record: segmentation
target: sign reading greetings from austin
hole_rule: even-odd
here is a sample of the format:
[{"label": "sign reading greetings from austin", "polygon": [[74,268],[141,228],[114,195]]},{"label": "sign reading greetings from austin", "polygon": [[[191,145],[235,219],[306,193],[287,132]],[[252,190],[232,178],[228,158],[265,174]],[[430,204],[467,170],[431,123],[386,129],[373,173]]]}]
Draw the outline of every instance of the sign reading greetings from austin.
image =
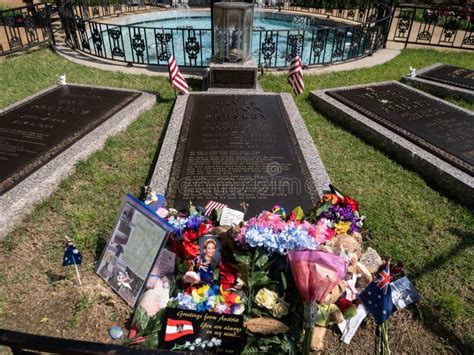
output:
[{"label": "sign reading greetings from austin", "polygon": [[242,210],[245,203],[248,216],[270,209],[277,203],[289,209],[296,207],[310,208],[317,197],[310,195],[311,188],[308,183],[312,179],[305,179],[309,174],[280,95],[193,95],[189,97],[179,142],[168,187],[167,196],[178,209],[183,208],[191,201],[196,204],[203,205],[210,200],[221,202],[232,208]]},{"label": "sign reading greetings from austin", "polygon": [[102,123],[141,94],[136,92],[68,85],[58,87],[0,114],[0,195],[13,187],[26,177],[45,164]]}]

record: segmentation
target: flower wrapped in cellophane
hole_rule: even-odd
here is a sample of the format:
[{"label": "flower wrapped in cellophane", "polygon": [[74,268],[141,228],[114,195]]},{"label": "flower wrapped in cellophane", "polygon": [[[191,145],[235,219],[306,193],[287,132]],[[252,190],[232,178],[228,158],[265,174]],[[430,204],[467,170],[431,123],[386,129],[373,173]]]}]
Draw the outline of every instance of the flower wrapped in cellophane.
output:
[{"label": "flower wrapped in cellophane", "polygon": [[299,293],[305,303],[305,336],[303,344],[303,354],[309,354],[313,328],[316,318],[317,308],[317,304],[323,300],[345,276],[347,271],[347,261],[336,255],[320,251],[293,251],[288,253],[288,258],[296,285]]}]

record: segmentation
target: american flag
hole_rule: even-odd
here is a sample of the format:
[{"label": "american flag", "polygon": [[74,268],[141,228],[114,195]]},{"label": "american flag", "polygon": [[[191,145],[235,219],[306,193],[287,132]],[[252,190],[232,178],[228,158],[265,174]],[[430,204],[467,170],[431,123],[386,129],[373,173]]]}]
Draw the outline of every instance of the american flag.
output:
[{"label": "american flag", "polygon": [[291,62],[289,71],[288,76],[288,81],[292,87],[296,95],[303,93],[304,89],[304,81],[301,62],[300,58],[297,54],[292,60]]},{"label": "american flag", "polygon": [[228,206],[227,205],[213,201],[210,201],[206,204],[205,209],[205,214],[206,216],[210,216],[210,215],[214,209],[223,209]]},{"label": "american flag", "polygon": [[171,55],[169,59],[168,67],[170,78],[171,85],[177,89],[182,93],[187,94],[189,94],[189,89],[188,85],[186,81],[179,70],[179,69],[175,61],[174,56]]}]

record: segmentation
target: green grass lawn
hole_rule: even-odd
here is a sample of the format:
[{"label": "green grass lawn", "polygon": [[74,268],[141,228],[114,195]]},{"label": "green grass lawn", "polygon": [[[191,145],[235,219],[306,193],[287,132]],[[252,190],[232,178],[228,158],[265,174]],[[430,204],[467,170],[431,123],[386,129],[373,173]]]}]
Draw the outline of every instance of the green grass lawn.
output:
[{"label": "green grass lawn", "polygon": [[[444,53],[426,50],[407,50],[390,62],[373,68],[305,77],[306,92],[295,100],[320,153],[333,183],[340,189],[360,201],[361,212],[366,215],[366,234],[384,256],[402,260],[409,271],[409,275],[422,295],[420,310],[426,326],[438,329],[444,337],[472,345],[473,326],[473,292],[474,216],[472,212],[434,190],[415,173],[406,169],[349,132],[336,125],[315,111],[308,98],[309,90],[389,80],[397,80],[408,71],[409,66],[421,68],[437,61],[472,68],[473,53]],[[151,110],[141,116],[127,131],[109,139],[104,149],[77,165],[76,173],[64,181],[53,195],[36,208],[26,221],[3,241],[1,253],[8,253],[29,238],[31,230],[48,234],[48,239],[37,252],[56,264],[63,252],[59,246],[65,234],[72,236],[84,253],[98,257],[113,225],[123,194],[127,192],[139,194],[140,189],[147,181],[156,148],[173,107],[174,95],[166,78],[131,75],[97,70],[68,62],[46,48],[32,53],[0,61],[0,108],[54,84],[58,75],[66,73],[68,82],[121,87],[160,93],[159,103]],[[290,92],[285,75],[266,74],[259,79],[265,91]],[[12,297],[4,291],[0,294],[0,316]],[[196,81],[190,83],[197,91],[201,82]],[[0,280],[4,280],[4,271],[0,269]],[[20,277],[8,282],[22,282]],[[465,107],[473,109],[472,105],[461,103]]]},{"label": "green grass lawn", "polygon": [[[453,332],[466,343],[474,344],[472,337],[463,334],[473,334],[474,298],[472,286],[474,279],[474,216],[472,212],[434,190],[417,174],[406,169],[366,143],[315,111],[308,97],[309,91],[319,89],[389,80],[398,80],[407,73],[409,67],[421,68],[439,62],[473,69],[474,53],[444,53],[427,50],[407,50],[388,63],[372,68],[319,75],[305,75],[305,93],[296,98],[297,105],[321,155],[333,184],[360,201],[362,211],[366,216],[367,232],[379,251],[383,250],[385,255],[404,262],[411,278],[423,296],[420,305],[421,312],[427,323]],[[291,92],[285,76],[264,75],[259,82],[266,91]],[[465,102],[457,102],[464,107],[473,111],[474,106]]]}]

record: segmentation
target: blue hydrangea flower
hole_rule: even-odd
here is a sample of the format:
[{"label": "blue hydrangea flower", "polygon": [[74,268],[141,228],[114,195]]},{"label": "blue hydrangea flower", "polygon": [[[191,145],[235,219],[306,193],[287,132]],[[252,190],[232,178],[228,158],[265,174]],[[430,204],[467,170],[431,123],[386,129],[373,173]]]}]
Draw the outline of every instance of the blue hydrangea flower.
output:
[{"label": "blue hydrangea flower", "polygon": [[188,219],[187,224],[188,228],[192,229],[193,230],[198,230],[201,225],[204,218],[203,217],[203,216],[196,214],[192,214]]}]

